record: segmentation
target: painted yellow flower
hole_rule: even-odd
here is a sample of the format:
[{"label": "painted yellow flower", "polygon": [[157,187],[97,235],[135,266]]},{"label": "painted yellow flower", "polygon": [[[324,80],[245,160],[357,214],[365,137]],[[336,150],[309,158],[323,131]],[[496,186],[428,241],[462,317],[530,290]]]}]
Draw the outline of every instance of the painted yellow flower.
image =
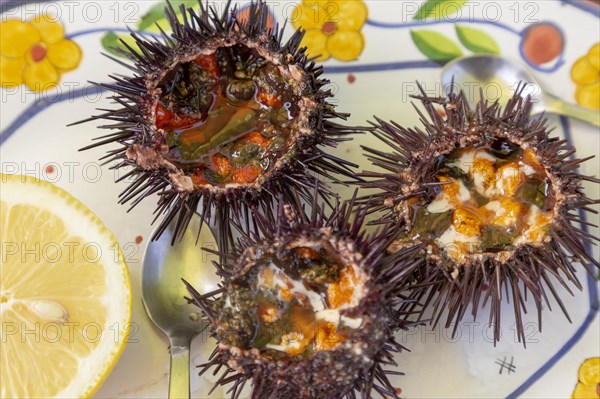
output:
[{"label": "painted yellow flower", "polygon": [[33,91],[44,91],[56,86],[60,81],[62,74],[76,68],[80,63],[82,56],[81,48],[74,42],[64,38],[64,30],[62,24],[55,18],[49,15],[38,15],[25,22],[17,19],[10,19],[0,23],[0,87],[15,87],[24,83]]},{"label": "painted yellow flower", "polygon": [[368,15],[368,10],[364,1],[360,0],[303,0],[294,10],[292,18],[293,24],[296,29],[301,27],[306,30],[306,34],[302,42],[302,46],[307,46],[309,56],[318,56],[317,60],[323,61],[332,57],[342,61],[349,61],[356,60],[363,51],[365,44],[365,39],[361,29],[365,23]]},{"label": "painted yellow flower", "polygon": [[596,399],[600,398],[600,357],[586,359],[580,367],[578,373],[578,383],[572,395],[572,399]]},{"label": "painted yellow flower", "polygon": [[576,60],[571,69],[571,77],[576,85],[575,98],[580,105],[590,108],[600,110],[600,41],[591,48],[587,54]]}]

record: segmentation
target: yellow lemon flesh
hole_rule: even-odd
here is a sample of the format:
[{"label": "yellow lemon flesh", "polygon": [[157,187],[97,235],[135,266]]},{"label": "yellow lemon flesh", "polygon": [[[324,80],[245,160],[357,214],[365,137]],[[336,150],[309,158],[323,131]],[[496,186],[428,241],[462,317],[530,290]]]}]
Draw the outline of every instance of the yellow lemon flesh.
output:
[{"label": "yellow lemon flesh", "polygon": [[131,290],[127,268],[115,237],[93,213],[71,195],[51,184],[29,177],[0,174],[0,230],[2,246],[0,255],[0,398],[49,397],[90,397],[108,375],[124,348],[131,320]]}]

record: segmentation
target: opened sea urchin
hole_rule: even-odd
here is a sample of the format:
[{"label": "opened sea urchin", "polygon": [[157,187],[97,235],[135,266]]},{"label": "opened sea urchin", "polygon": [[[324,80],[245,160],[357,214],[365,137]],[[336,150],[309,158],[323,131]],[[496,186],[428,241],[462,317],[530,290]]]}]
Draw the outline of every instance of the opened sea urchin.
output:
[{"label": "opened sea urchin", "polygon": [[209,329],[219,343],[208,363],[201,366],[203,374],[213,367],[225,369],[218,384],[233,384],[230,390],[234,399],[240,397],[244,384],[252,379],[252,398],[354,398],[357,390],[364,398],[370,398],[373,390],[386,397],[398,397],[387,377],[393,371],[384,371],[384,365],[395,365],[392,354],[402,349],[392,336],[397,329],[406,325],[399,312],[402,273],[393,256],[385,255],[385,248],[393,241],[384,235],[366,235],[361,232],[365,211],[352,220],[349,206],[339,207],[329,219],[315,211],[310,217],[293,209],[301,206],[280,205],[277,216],[255,215],[256,231],[246,237],[225,256],[229,263],[218,266],[224,280],[223,287],[215,292],[201,295],[188,285],[193,301],[203,309],[210,321]]},{"label": "opened sea urchin", "polygon": [[[101,128],[117,130],[87,148],[113,143],[121,144],[121,148],[109,151],[108,161],[117,161],[116,168],[133,168],[121,177],[131,179],[131,184],[120,196],[120,203],[132,202],[134,206],[151,194],[160,194],[156,218],[166,215],[157,231],[161,233],[173,218],[178,217],[177,231],[181,234],[200,205],[208,218],[216,208],[217,221],[224,221],[232,211],[236,212],[250,204],[263,204],[275,195],[288,199],[294,191],[307,198],[316,180],[309,172],[331,177],[330,173],[350,175],[350,163],[327,154],[320,146],[335,146],[338,140],[354,130],[339,125],[331,120],[341,117],[327,101],[332,93],[325,87],[328,81],[320,78],[323,70],[308,59],[304,48],[299,48],[304,31],[296,31],[286,43],[282,42],[283,31],[272,27],[272,18],[266,5],[261,0],[244,8],[243,19],[228,5],[220,16],[214,9],[206,10],[200,1],[200,13],[182,8],[183,22],[179,21],[176,12],[169,6],[166,12],[173,33],[154,41],[132,33],[139,49],[132,49],[127,55],[134,63],[132,77],[114,77],[115,83],[102,86],[115,93],[114,100],[123,107],[94,117],[115,122]],[[227,223],[222,223],[221,234],[227,234]],[[321,194],[328,195],[322,185]]]},{"label": "opened sea urchin", "polygon": [[550,136],[544,119],[530,117],[531,103],[516,93],[503,110],[495,103],[490,105],[482,100],[472,112],[464,95],[452,93],[446,98],[429,98],[423,93],[421,100],[428,116],[421,114],[425,129],[408,129],[396,124],[378,120],[375,135],[390,147],[390,152],[366,149],[372,163],[384,168],[385,172],[365,172],[366,187],[378,189],[371,211],[384,211],[383,221],[389,223],[393,232],[401,231],[401,235],[388,250],[394,252],[411,247],[420,248],[420,257],[403,260],[410,263],[417,288],[414,295],[433,312],[433,320],[437,323],[447,309],[446,328],[461,320],[470,306],[475,317],[480,306],[491,300],[490,321],[494,326],[495,341],[500,338],[500,312],[503,295],[513,303],[518,338],[525,340],[521,312],[526,311],[526,297],[531,297],[536,305],[540,327],[543,302],[550,308],[548,290],[568,317],[567,312],[553,283],[557,282],[568,290],[570,286],[582,289],[576,275],[576,263],[581,262],[591,273],[600,264],[585,248],[592,240],[599,240],[573,224],[585,223],[579,212],[594,211],[588,207],[599,202],[586,197],[582,190],[582,181],[599,183],[598,178],[577,174],[577,167],[587,159],[572,159],[575,150],[564,140]]}]

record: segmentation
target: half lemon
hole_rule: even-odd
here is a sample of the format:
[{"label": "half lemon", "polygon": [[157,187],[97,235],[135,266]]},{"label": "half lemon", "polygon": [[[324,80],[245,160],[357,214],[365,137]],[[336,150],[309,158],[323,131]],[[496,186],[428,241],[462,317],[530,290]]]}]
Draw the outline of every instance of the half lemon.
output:
[{"label": "half lemon", "polygon": [[123,350],[129,333],[131,314],[131,288],[126,265],[116,238],[95,215],[79,201],[63,190],[49,183],[30,177],[0,174],[0,233],[1,237],[0,260],[0,398],[52,397],[89,397],[96,391],[114,366]]}]

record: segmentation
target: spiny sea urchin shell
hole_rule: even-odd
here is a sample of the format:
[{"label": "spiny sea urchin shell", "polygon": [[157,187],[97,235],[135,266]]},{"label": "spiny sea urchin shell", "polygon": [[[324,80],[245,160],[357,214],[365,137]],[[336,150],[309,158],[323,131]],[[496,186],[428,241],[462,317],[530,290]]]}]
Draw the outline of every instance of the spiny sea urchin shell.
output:
[{"label": "spiny sea urchin shell", "polygon": [[[261,1],[254,2],[245,8],[242,17],[228,4],[220,16],[214,8],[207,9],[199,0],[200,13],[181,7],[182,23],[169,3],[166,12],[173,34],[162,33],[162,39],[151,39],[132,33],[139,50],[131,48],[127,54],[134,66],[123,64],[134,72],[130,77],[113,77],[115,83],[99,85],[115,93],[113,98],[121,107],[89,119],[115,122],[100,128],[115,130],[84,149],[115,143],[122,146],[109,152],[105,159],[118,162],[114,168],[132,168],[119,179],[132,179],[131,185],[120,194],[120,203],[131,202],[133,207],[146,197],[156,193],[160,196],[155,219],[165,216],[156,232],[160,235],[172,219],[178,217],[177,233],[182,233],[199,207],[208,219],[215,209],[222,243],[225,235],[230,239],[227,221],[232,212],[244,211],[248,204],[264,204],[276,195],[288,200],[294,191],[308,199],[316,179],[311,172],[334,179],[337,173],[350,177],[351,163],[328,154],[322,147],[332,147],[355,129],[342,126],[332,120],[348,116],[336,112],[328,100],[333,95],[325,86],[330,82],[320,77],[324,70],[306,57],[305,48],[299,47],[304,31],[296,31],[286,43],[281,42],[285,29],[272,28],[268,7]],[[327,198],[329,191],[321,184],[319,193]]]},{"label": "spiny sea urchin shell", "polygon": [[225,369],[217,384],[232,384],[230,391],[233,398],[239,398],[246,382],[252,378],[252,398],[355,398],[357,391],[366,399],[374,390],[385,397],[398,398],[386,375],[399,373],[383,369],[388,365],[396,365],[392,355],[403,348],[394,339],[394,332],[406,326],[405,316],[397,311],[402,302],[400,289],[403,273],[394,255],[385,255],[385,249],[394,241],[385,234],[367,234],[361,229],[366,212],[360,211],[353,218],[349,204],[336,207],[329,218],[316,209],[316,200],[311,215],[306,215],[298,201],[294,206],[280,204],[276,213],[262,213],[254,216],[254,227],[224,258],[227,263],[216,266],[224,280],[223,288],[203,296],[187,283],[192,299],[208,315],[210,332],[219,342],[208,363],[201,366],[201,375],[213,367]]},{"label": "spiny sea urchin shell", "polygon": [[366,172],[361,175],[368,180],[363,187],[378,189],[370,211],[384,211],[382,222],[389,223],[394,233],[401,231],[400,238],[388,249],[392,252],[413,246],[420,248],[420,256],[405,260],[413,270],[414,282],[418,287],[413,296],[433,312],[433,321],[437,324],[447,309],[446,327],[457,326],[471,304],[474,317],[480,305],[491,301],[490,321],[494,326],[494,341],[500,338],[501,303],[504,297],[513,303],[518,337],[525,343],[521,311],[525,312],[527,295],[534,299],[540,330],[543,302],[550,308],[547,290],[553,296],[568,318],[568,314],[552,281],[556,281],[568,291],[573,286],[581,290],[574,263],[580,262],[591,272],[600,265],[586,249],[587,244],[598,239],[572,224],[587,223],[579,217],[579,212],[596,212],[588,206],[599,203],[582,193],[582,181],[600,183],[599,178],[577,174],[578,165],[587,160],[571,158],[575,151],[565,140],[550,136],[545,119],[530,117],[532,103],[518,91],[502,110],[498,103],[490,104],[482,100],[472,112],[463,93],[451,93],[447,98],[415,97],[423,103],[426,114],[419,112],[425,130],[405,128],[396,123],[377,120],[375,135],[389,147],[389,152],[366,148],[367,155],[373,164],[383,168],[386,172]]}]

